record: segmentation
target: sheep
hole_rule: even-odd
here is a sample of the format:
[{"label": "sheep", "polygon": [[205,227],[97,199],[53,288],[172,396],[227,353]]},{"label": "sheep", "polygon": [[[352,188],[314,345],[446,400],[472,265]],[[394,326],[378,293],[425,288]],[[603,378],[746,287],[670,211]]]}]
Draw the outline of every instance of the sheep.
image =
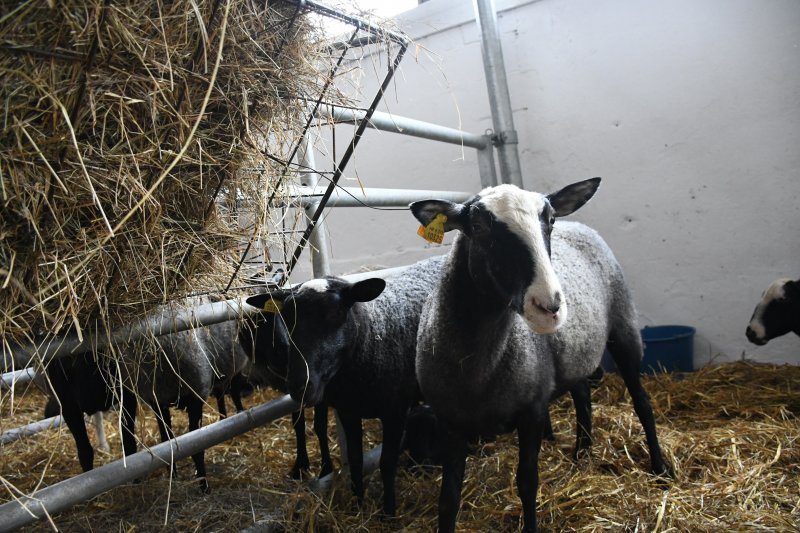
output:
[{"label": "sheep", "polygon": [[[518,431],[519,461],[516,479],[523,509],[524,531],[536,531],[537,460],[546,423],[547,404],[551,399],[578,386],[589,388],[586,379],[598,368],[605,345],[609,349],[631,395],[636,412],[644,428],[654,474],[672,475],[659,447],[652,408],[639,376],[642,345],[631,296],[613,253],[595,231],[577,222],[561,222],[554,226],[555,218],[569,215],[588,201],[597,191],[600,177],[572,184],[550,195],[524,191],[510,184],[486,188],[464,204],[429,199],[409,205],[414,215],[425,227],[438,223],[444,231],[459,230],[434,290],[424,304],[418,329],[416,371],[422,394],[445,427],[446,444],[439,504],[439,531],[454,531],[460,501],[468,439],[484,433]],[[590,413],[578,411],[579,425],[590,422]]]},{"label": "sheep", "polygon": [[[93,469],[94,451],[88,438],[83,413],[91,414],[109,409],[116,401],[121,405],[123,451],[126,456],[136,452],[134,429],[137,406],[137,396],[147,402],[157,414],[162,442],[173,437],[169,405],[176,405],[188,410],[190,430],[199,428],[203,402],[212,394],[218,398],[231,388],[232,381],[249,368],[250,363],[236,341],[237,324],[234,320],[202,328],[170,334],[125,345],[123,350],[145,354],[143,359],[126,358],[116,361],[104,354],[87,353],[65,356],[50,362],[46,369],[50,386],[61,407],[62,415],[75,440],[79,462],[84,472]],[[201,490],[205,493],[210,492],[205,477],[204,452],[193,455]],[[242,402],[236,396],[234,400],[238,410]]]},{"label": "sheep", "polygon": [[106,411],[118,402],[123,420],[122,442],[124,454],[129,455],[136,452],[136,443],[133,431],[133,420],[127,420],[135,412],[136,398],[130,389],[119,386],[115,363],[105,354],[87,352],[63,356],[48,363],[45,370],[48,388],[51,399],[45,408],[45,416],[54,416],[60,410],[62,416],[75,441],[79,463],[84,472],[92,470],[94,461],[94,450],[88,436],[83,413],[91,415]]},{"label": "sheep", "polygon": [[[239,326],[238,339],[241,346],[250,359],[254,362],[253,379],[259,383],[264,383],[273,388],[284,393],[288,392],[287,378],[289,341],[285,326],[279,316],[273,313],[262,313],[255,315],[246,315]],[[310,464],[306,444],[304,411],[301,409],[292,413],[292,425],[295,431],[296,449],[296,458],[289,474],[292,479],[301,479],[304,472],[309,470]],[[314,407],[314,430],[319,442],[321,457],[321,466],[319,477],[323,477],[333,472],[333,465],[330,454],[327,430],[328,422],[326,405],[322,403]]]},{"label": "sheep", "polygon": [[770,340],[792,332],[800,337],[800,279],[796,280],[783,278],[774,281],[763,294],[761,300],[755,308],[749,324],[746,329],[746,336],[751,343],[761,346],[766,344]]},{"label": "sheep", "polygon": [[407,411],[420,399],[414,369],[416,329],[422,303],[444,262],[444,257],[434,257],[411,265],[401,273],[388,279],[370,278],[352,283],[336,276],[305,281],[298,289],[280,294],[252,296],[245,302],[261,309],[270,298],[282,300],[280,315],[290,333],[288,387],[291,397],[303,405],[311,406],[323,402],[336,409],[346,438],[351,488],[361,506],[364,494],[363,478],[362,418],[380,418],[383,428],[383,446],[379,463],[383,485],[383,512],[389,516],[395,515],[396,506],[394,480]]},{"label": "sheep", "polygon": [[[236,321],[227,321],[208,326],[174,333],[138,342],[135,348],[141,356],[134,364],[124,360],[126,385],[133,390],[155,411],[162,442],[174,438],[171,424],[170,405],[187,410],[189,432],[198,429],[201,421],[203,404],[212,393],[217,399],[229,389],[234,378],[251,368],[251,363],[237,341],[238,325]],[[200,488],[203,493],[210,493],[206,476],[204,449],[192,456]],[[173,475],[177,466],[173,463]],[[135,408],[131,418],[135,417]]]}]

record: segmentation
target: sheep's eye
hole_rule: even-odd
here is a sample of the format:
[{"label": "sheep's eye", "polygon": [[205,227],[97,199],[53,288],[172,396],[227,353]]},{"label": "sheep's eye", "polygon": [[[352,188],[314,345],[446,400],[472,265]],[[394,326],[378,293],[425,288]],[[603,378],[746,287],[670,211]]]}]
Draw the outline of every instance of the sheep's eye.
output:
[{"label": "sheep's eye", "polygon": [[556,218],[555,220],[555,216],[551,216],[550,221],[550,225],[554,225]]}]

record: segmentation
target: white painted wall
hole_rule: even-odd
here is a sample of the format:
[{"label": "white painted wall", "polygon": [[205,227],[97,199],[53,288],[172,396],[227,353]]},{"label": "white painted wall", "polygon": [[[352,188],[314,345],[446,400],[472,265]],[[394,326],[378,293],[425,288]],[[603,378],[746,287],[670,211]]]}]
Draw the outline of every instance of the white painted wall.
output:
[{"label": "white painted wall", "polygon": [[[748,357],[759,361],[800,363],[800,339],[789,335],[760,348],[747,343],[743,332],[762,290],[776,277],[800,277],[800,2],[793,0],[678,0],[663,2],[636,0],[543,0],[535,2],[497,1],[525,186],[545,192],[586,177],[601,176],[605,179],[597,196],[575,217],[599,229],[615,251],[633,287],[643,324],[685,324],[697,327],[696,364]],[[382,110],[480,133],[491,127],[477,28],[469,0],[432,0],[402,15],[399,23],[420,48],[410,50]],[[479,190],[475,153],[467,149],[368,130],[347,173],[348,179],[358,178],[364,186],[467,190]],[[396,266],[435,252],[415,235],[417,225],[409,213],[349,210],[329,211],[334,271],[343,272],[364,264]],[[368,76],[363,82],[363,94],[374,95],[375,81]],[[339,127],[340,140],[351,134],[346,127]]]}]

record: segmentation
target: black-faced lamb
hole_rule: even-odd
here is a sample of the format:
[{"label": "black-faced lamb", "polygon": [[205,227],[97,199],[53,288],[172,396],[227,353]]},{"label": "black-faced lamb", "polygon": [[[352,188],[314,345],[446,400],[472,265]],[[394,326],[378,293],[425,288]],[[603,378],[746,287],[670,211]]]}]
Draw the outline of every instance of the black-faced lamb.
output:
[{"label": "black-faced lamb", "polygon": [[[362,419],[379,418],[383,427],[383,446],[380,461],[380,468],[383,485],[383,510],[386,515],[394,515],[396,508],[394,481],[407,412],[419,399],[414,369],[416,330],[422,303],[431,289],[444,261],[442,256],[418,262],[387,280],[372,278],[353,283],[337,277],[309,280],[283,298],[281,316],[290,335],[288,386],[291,397],[306,406],[324,402],[337,410],[346,438],[352,490],[361,504],[364,495],[363,478]],[[259,295],[247,299],[247,303],[262,309],[270,295]]]},{"label": "black-faced lamb", "polygon": [[579,223],[554,222],[578,209],[595,194],[600,181],[599,177],[568,186],[550,195],[524,191],[510,184],[487,188],[464,204],[433,200],[411,203],[412,214],[425,226],[442,223],[444,231],[459,230],[436,286],[423,308],[418,332],[416,370],[422,394],[445,426],[447,442],[439,504],[439,531],[454,531],[460,501],[468,439],[484,433],[517,431],[520,452],[517,478],[525,531],[536,531],[537,464],[549,400],[582,383],[597,369],[606,345],[618,366],[646,435],[653,472],[660,475],[671,473],[658,444],[653,413],[639,376],[642,345],[632,300],[620,267],[607,245],[595,231]]},{"label": "black-faced lamb", "polygon": [[[287,377],[288,373],[289,339],[284,323],[278,314],[270,312],[245,316],[240,324],[238,338],[243,349],[253,362],[253,369],[250,374],[252,380],[258,383],[263,383],[283,393],[288,393]],[[292,413],[292,426],[295,432],[296,458],[289,475],[294,479],[301,479],[303,472],[309,471],[310,465],[306,442],[304,409]],[[328,422],[326,405],[322,403],[314,407],[314,430],[320,444],[321,462],[319,477],[323,477],[334,470],[330,454],[327,430]]]},{"label": "black-faced lamb", "polygon": [[800,337],[800,280],[794,280],[783,278],[774,281],[764,293],[761,300],[756,306],[746,330],[746,336],[750,342],[760,346],[777,337],[793,332]]}]

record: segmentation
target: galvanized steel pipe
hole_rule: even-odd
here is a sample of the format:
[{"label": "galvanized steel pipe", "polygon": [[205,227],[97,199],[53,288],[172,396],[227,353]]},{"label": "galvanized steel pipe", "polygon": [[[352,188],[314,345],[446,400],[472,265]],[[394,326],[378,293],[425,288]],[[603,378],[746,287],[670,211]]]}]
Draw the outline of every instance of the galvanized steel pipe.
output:
[{"label": "galvanized steel pipe", "polygon": [[52,515],[88,500],[121,484],[133,481],[157,469],[170,465],[172,461],[184,458],[284,416],[299,408],[299,404],[287,395],[271,402],[255,407],[176,438],[86,472],[35,492],[30,496],[24,496],[0,506],[0,530],[11,530],[31,524],[47,515]]},{"label": "galvanized steel pipe", "polygon": [[521,170],[517,146],[518,140],[513,121],[513,114],[504,63],[494,0],[474,0],[474,8],[482,39],[482,53],[486,80],[495,133],[501,179],[505,183],[509,183],[523,187]]}]

